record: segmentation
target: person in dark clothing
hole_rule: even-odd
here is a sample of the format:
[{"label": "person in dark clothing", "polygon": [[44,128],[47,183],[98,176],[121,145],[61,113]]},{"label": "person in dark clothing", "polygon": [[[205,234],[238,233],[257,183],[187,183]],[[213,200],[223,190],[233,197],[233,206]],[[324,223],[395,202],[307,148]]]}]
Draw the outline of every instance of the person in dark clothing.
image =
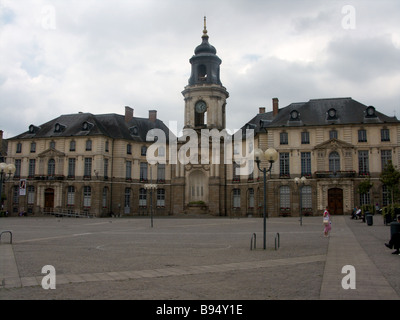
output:
[{"label": "person in dark clothing", "polygon": [[[390,240],[389,243],[385,243],[385,246],[391,249],[393,249],[394,247],[395,251],[391,253],[394,254],[399,254],[400,256],[400,232],[397,232],[392,235]],[[400,215],[398,215],[397,218],[397,222],[399,222],[400,224]]]}]

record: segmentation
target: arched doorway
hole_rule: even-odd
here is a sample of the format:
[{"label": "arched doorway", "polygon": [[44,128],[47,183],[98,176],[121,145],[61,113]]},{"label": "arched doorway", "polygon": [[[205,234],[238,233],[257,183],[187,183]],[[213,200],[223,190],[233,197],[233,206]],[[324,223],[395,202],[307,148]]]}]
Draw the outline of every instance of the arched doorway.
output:
[{"label": "arched doorway", "polygon": [[343,190],[339,188],[332,188],[328,190],[328,203],[330,214],[337,215],[343,215]]},{"label": "arched doorway", "polygon": [[46,188],[48,189],[45,189],[45,201],[44,205],[45,209],[54,209],[54,189],[50,188]]}]

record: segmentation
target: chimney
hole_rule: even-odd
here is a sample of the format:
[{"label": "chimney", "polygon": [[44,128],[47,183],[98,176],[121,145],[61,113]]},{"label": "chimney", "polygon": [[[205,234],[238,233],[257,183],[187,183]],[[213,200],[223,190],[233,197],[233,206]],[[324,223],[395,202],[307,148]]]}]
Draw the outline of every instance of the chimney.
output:
[{"label": "chimney", "polygon": [[273,116],[276,116],[278,114],[279,110],[279,102],[278,98],[274,98],[272,99],[273,105]]},{"label": "chimney", "polygon": [[128,123],[133,119],[133,109],[131,107],[127,106],[125,106],[125,122]]},{"label": "chimney", "polygon": [[156,122],[157,118],[157,110],[149,110],[149,120],[152,122]]},{"label": "chimney", "polygon": [[261,114],[265,113],[265,107],[259,107],[259,114]]}]

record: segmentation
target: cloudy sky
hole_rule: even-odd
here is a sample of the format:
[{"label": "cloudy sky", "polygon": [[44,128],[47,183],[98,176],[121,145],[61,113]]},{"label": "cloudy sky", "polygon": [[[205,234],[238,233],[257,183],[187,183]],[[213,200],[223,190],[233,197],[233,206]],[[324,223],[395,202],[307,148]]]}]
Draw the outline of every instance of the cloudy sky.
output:
[{"label": "cloudy sky", "polygon": [[191,68],[189,62],[196,46],[201,43],[204,15],[206,15],[209,41],[217,50],[217,54],[222,60],[221,81],[230,93],[227,106],[227,128],[232,129],[239,128],[256,114],[261,106],[271,111],[273,97],[278,97],[282,108],[293,102],[301,102],[319,98],[350,97],[366,105],[372,105],[389,116],[400,116],[400,0],[377,1],[367,0],[274,1],[270,0],[87,0],[0,0],[0,129],[4,131],[4,137],[9,138],[28,130],[30,124],[40,125],[63,114],[89,112],[94,114],[113,113],[124,114],[124,106],[132,106],[137,117],[147,117],[150,109],[158,109],[158,117],[168,125],[169,121],[178,121],[178,130],[183,127],[184,100],[181,92],[187,84]]}]

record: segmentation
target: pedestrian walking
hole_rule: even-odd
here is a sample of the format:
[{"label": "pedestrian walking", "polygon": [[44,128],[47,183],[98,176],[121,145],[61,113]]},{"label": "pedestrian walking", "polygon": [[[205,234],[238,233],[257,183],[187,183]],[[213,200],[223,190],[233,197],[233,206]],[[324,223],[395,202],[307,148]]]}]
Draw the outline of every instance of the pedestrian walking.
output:
[{"label": "pedestrian walking", "polygon": [[329,232],[331,231],[331,224],[332,224],[330,215],[329,211],[329,207],[327,206],[324,212],[323,216],[324,232],[324,236],[327,237],[329,236]]}]

